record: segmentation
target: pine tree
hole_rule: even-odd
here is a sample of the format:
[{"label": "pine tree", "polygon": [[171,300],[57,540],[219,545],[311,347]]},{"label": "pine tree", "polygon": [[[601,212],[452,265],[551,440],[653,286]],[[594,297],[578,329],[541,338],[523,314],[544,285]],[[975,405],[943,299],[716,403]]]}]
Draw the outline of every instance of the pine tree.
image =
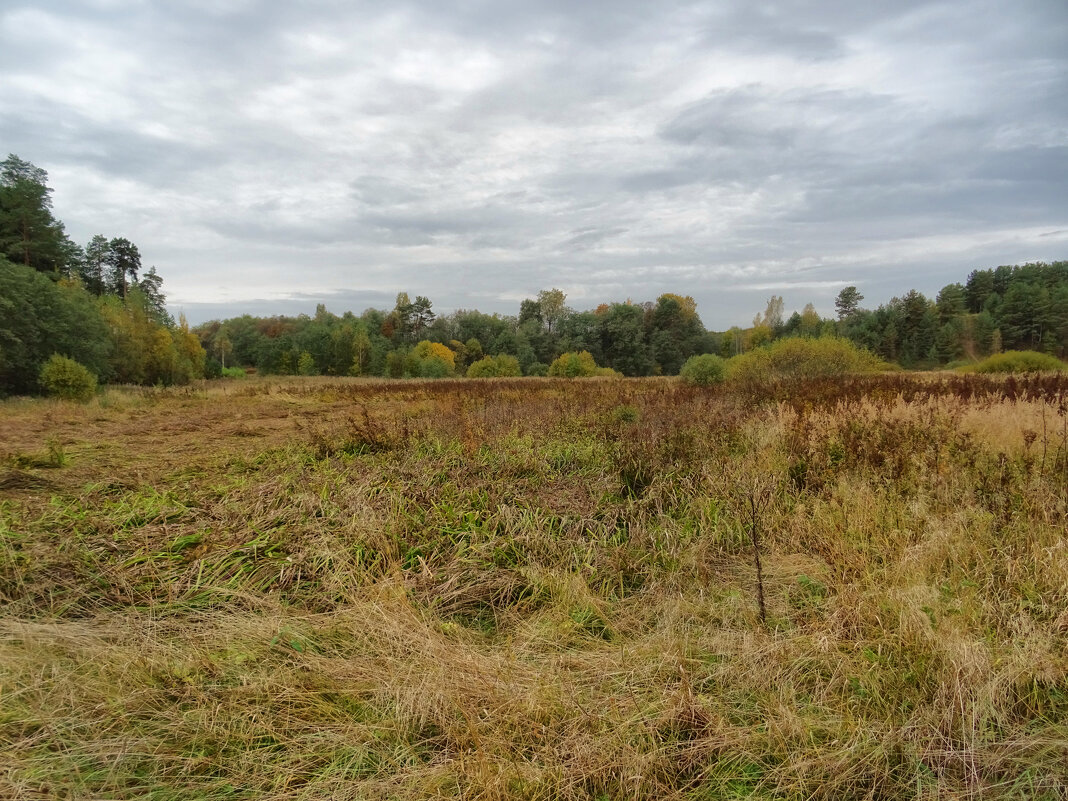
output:
[{"label": "pine tree", "polygon": [[62,223],[54,218],[52,212],[52,189],[47,187],[47,172],[12,154],[0,164],[0,256],[5,256],[14,262],[56,276],[71,275],[79,259],[79,248],[67,237]]}]

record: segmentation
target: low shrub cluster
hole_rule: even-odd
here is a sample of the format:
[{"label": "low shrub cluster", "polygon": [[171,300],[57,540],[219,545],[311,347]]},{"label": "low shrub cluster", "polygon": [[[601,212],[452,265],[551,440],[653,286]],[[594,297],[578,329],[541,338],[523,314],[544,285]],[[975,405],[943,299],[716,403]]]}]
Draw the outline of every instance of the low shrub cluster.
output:
[{"label": "low shrub cluster", "polygon": [[969,368],[963,368],[979,373],[995,373],[1006,374],[1051,371],[1060,371],[1068,369],[1068,365],[1051,355],[1034,351],[1007,351],[989,357]]},{"label": "low shrub cluster", "polygon": [[809,379],[884,371],[893,367],[842,337],[827,336],[818,338],[797,337],[777,340],[768,345],[734,357],[727,364],[727,376],[730,381],[748,384],[764,384],[786,379]]},{"label": "low shrub cluster", "polygon": [[423,340],[417,344],[410,355],[412,363],[412,374],[419,377],[428,378],[442,378],[452,376],[455,371],[455,353],[444,344]]},{"label": "low shrub cluster", "polygon": [[565,378],[588,377],[597,375],[598,367],[592,355],[587,350],[578,352],[566,352],[553,361],[548,370],[548,376]]},{"label": "low shrub cluster", "polygon": [[54,397],[82,402],[87,402],[95,395],[97,384],[96,378],[87,368],[70,358],[55,354],[43,364],[38,382],[47,394]]},{"label": "low shrub cluster", "polygon": [[683,382],[698,386],[708,386],[721,383],[725,380],[727,369],[727,363],[721,358],[712,354],[704,354],[691,357],[683,365],[680,372],[680,376]]},{"label": "low shrub cluster", "polygon": [[508,355],[501,355],[497,356],[487,356],[469,365],[466,375],[469,378],[495,378],[520,377],[522,373],[519,363],[516,357]]}]

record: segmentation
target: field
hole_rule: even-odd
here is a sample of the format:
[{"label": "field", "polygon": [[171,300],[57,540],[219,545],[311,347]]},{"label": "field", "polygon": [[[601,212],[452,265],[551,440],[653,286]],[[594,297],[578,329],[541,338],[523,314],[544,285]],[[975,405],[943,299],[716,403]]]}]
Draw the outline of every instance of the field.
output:
[{"label": "field", "polygon": [[716,799],[1067,798],[1068,787],[1068,377],[918,376],[900,374],[742,389],[692,389],[670,379],[394,382],[316,379],[247,380],[168,390],[108,390],[87,406],[32,399],[0,403],[0,797],[7,799]]}]

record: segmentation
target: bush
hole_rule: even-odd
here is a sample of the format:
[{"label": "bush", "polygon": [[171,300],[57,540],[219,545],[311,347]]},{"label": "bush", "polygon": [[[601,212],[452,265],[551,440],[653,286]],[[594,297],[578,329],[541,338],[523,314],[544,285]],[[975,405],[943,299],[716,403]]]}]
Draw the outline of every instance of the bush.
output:
[{"label": "bush", "polygon": [[832,377],[856,373],[877,372],[894,368],[867,351],[859,348],[847,339],[834,336],[816,338],[789,338],[777,340],[769,345],[735,357],[727,362],[727,379],[743,383],[769,383],[777,380],[799,378]]},{"label": "bush", "polygon": [[683,365],[680,371],[680,378],[687,384],[702,386],[708,386],[722,383],[726,376],[727,368],[725,360],[713,354],[703,354],[690,357]]},{"label": "bush", "polygon": [[319,371],[312,355],[307,351],[303,351],[298,360],[297,369],[298,375],[307,376],[317,375]]},{"label": "bush", "polygon": [[518,377],[522,375],[518,360],[513,356],[503,354],[498,356],[485,357],[471,364],[467,370],[466,375],[469,378],[510,377]]},{"label": "bush", "polygon": [[85,367],[72,359],[54,353],[45,363],[40,371],[39,380],[41,386],[49,395],[65,399],[86,402],[94,396],[97,385],[96,377]]},{"label": "bush", "polygon": [[579,352],[566,352],[553,361],[548,370],[548,375],[552,377],[563,377],[570,378],[594,376],[598,368],[591,354],[587,351]]},{"label": "bush", "polygon": [[444,344],[423,340],[416,345],[409,356],[409,371],[412,375],[425,378],[444,378],[453,375],[455,370],[455,353]]},{"label": "bush", "polygon": [[399,350],[393,350],[386,353],[385,373],[387,377],[394,378],[402,378],[406,371],[407,354],[403,351]]},{"label": "bush", "polygon": [[453,375],[453,371],[449,364],[443,360],[438,358],[429,358],[418,362],[417,367],[418,373],[418,377],[436,379],[449,377]]},{"label": "bush", "polygon": [[242,379],[247,377],[247,373],[246,370],[240,367],[230,367],[226,368],[221,368],[220,373],[220,377],[235,379]]},{"label": "bush", "polygon": [[1051,355],[1033,351],[1009,351],[993,355],[975,365],[971,369],[978,373],[1017,373],[1065,370],[1068,365]]}]

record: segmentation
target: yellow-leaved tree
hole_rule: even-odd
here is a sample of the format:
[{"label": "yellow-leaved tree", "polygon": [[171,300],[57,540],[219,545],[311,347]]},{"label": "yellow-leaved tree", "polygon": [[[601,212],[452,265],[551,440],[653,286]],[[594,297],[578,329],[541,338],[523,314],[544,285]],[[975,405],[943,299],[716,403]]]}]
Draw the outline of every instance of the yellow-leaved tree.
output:
[{"label": "yellow-leaved tree", "polygon": [[455,353],[444,344],[422,340],[414,347],[409,357],[409,372],[415,376],[427,378],[442,378],[454,375],[455,369]]}]

